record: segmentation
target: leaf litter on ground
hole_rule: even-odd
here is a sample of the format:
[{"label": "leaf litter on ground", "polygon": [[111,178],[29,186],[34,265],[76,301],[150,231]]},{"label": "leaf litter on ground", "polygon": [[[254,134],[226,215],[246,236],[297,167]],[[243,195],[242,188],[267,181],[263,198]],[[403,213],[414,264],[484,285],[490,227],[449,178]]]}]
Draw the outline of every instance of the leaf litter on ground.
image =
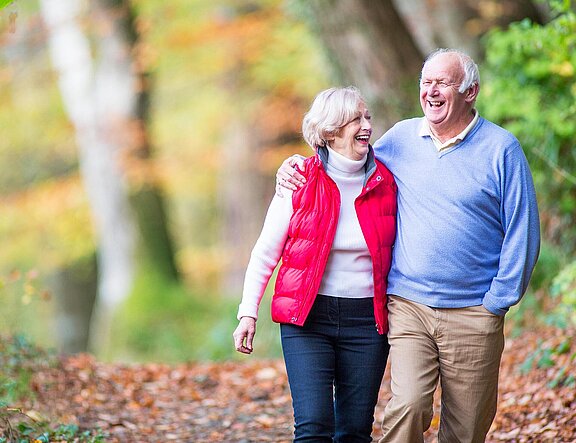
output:
[{"label": "leaf litter on ground", "polygon": [[[60,423],[70,423],[87,430],[100,430],[106,434],[108,442],[165,442],[169,441],[203,443],[218,442],[235,443],[268,442],[291,442],[293,430],[291,400],[283,362],[279,360],[256,360],[246,359],[223,362],[191,363],[172,365],[155,363],[134,365],[102,363],[86,353],[61,358],[55,366],[39,368],[31,381],[35,398],[22,408]],[[507,339],[501,366],[498,413],[486,441],[519,443],[530,442],[555,443],[576,442],[576,390],[574,386],[576,347],[572,342],[575,331],[548,328],[524,333],[517,338]],[[384,407],[389,397],[389,376],[387,370],[376,411],[373,436],[378,441]],[[435,443],[439,419],[440,391],[435,394],[435,413],[430,430],[426,434],[426,443]],[[551,362],[539,364],[533,355],[545,355]]]}]

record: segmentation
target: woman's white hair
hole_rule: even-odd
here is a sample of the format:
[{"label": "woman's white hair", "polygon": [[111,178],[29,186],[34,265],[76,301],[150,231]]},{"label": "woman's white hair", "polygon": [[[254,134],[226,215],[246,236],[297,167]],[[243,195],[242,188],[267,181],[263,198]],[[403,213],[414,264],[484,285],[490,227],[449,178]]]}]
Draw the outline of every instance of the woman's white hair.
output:
[{"label": "woman's white hair", "polygon": [[445,53],[454,54],[459,58],[462,69],[464,73],[464,78],[458,90],[462,94],[474,84],[480,85],[480,79],[478,66],[470,56],[460,50],[447,48],[442,48],[434,51],[425,59],[424,65],[436,56]]},{"label": "woman's white hair", "polygon": [[359,115],[360,111],[360,105],[366,102],[356,87],[350,86],[341,88],[334,87],[323,91],[318,94],[314,100],[309,110],[304,117],[302,127],[302,133],[306,142],[315,150],[320,146],[326,146],[326,140],[334,137],[340,129]]}]

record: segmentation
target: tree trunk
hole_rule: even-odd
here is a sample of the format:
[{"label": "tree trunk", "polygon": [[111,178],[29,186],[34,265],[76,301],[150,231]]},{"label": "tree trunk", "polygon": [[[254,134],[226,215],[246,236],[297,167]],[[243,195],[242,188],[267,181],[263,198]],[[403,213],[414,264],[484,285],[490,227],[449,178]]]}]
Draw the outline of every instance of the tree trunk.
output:
[{"label": "tree trunk", "polygon": [[56,304],[54,318],[58,351],[67,354],[83,352],[88,351],[89,335],[89,325],[97,292],[97,278],[96,261],[94,255],[73,263],[64,268],[57,271],[50,279],[50,283]]},{"label": "tree trunk", "polygon": [[314,27],[327,50],[341,82],[356,85],[367,99],[374,118],[375,133],[380,134],[401,118],[412,115],[418,103],[418,81],[423,55],[395,8],[391,0],[383,0],[376,2],[368,0],[309,0],[300,4],[312,14]]},{"label": "tree trunk", "polygon": [[525,18],[530,18],[533,22],[542,23],[546,21],[545,11],[530,0],[512,0],[479,2],[475,0],[394,0],[394,4],[403,18],[423,53],[427,54],[438,48],[455,48],[463,50],[476,59],[480,59],[483,55],[480,37],[494,26],[506,26],[510,23]]},{"label": "tree trunk", "polygon": [[527,17],[537,22],[545,21],[544,13],[530,0],[510,0],[479,2],[471,0],[382,0],[377,2],[368,0],[302,0],[298,3],[311,19],[311,28],[318,33],[319,37],[327,51],[339,81],[357,85],[368,101],[374,117],[375,134],[379,134],[401,118],[411,115],[418,109],[418,80],[424,56],[438,47],[450,47],[462,49],[475,58],[482,58],[479,37],[494,25],[505,26],[511,22]]},{"label": "tree trunk", "polygon": [[469,6],[466,1],[456,0],[393,0],[396,7],[406,23],[419,47],[424,54],[428,54],[437,48],[457,48],[463,50],[473,57],[479,55],[480,45],[477,36],[466,30],[466,23],[476,16],[476,11]]},{"label": "tree trunk", "polygon": [[[151,79],[149,74],[143,71],[135,53],[138,40],[134,17],[129,0],[94,0],[95,23],[102,29],[97,35],[99,68],[102,78],[101,85],[106,88],[111,78],[116,78],[118,85],[123,82],[130,96],[130,108],[120,112],[110,123],[116,126],[118,137],[117,143],[122,153],[122,165],[123,173],[128,175],[129,195],[139,232],[139,244],[138,255],[147,269],[151,269],[166,281],[179,281],[179,275],[175,261],[174,246],[167,227],[167,217],[164,197],[154,177],[154,172],[151,166],[152,152],[148,131]],[[130,177],[130,168],[136,169],[135,178]],[[103,89],[100,95],[107,93]]]},{"label": "tree trunk", "polygon": [[59,83],[65,107],[74,126],[79,150],[80,167],[92,212],[97,242],[98,276],[98,301],[90,334],[97,348],[107,341],[112,312],[125,298],[131,289],[134,277],[136,234],[134,217],[127,196],[127,187],[119,160],[121,148],[113,136],[118,121],[129,114],[134,105],[132,94],[134,87],[129,77],[123,74],[121,66],[122,57],[110,65],[106,64],[96,71],[89,40],[79,21],[83,14],[81,3],[75,0],[40,0],[41,10],[48,29],[48,42],[52,61],[59,75]]},{"label": "tree trunk", "polygon": [[[140,249],[145,253],[154,239],[169,242],[165,222],[164,208],[160,195],[152,185],[146,182],[137,189],[132,206],[127,172],[134,162],[150,157],[146,134],[146,83],[133,57],[135,34],[128,2],[116,0],[101,0],[92,3],[95,12],[84,23],[95,25],[97,32],[93,54],[87,30],[80,24],[86,13],[78,0],[41,0],[41,10],[48,29],[48,40],[51,57],[59,76],[59,82],[65,107],[75,128],[79,152],[80,167],[93,215],[97,243],[98,279],[98,296],[90,327],[90,343],[93,351],[101,352],[108,347],[110,328],[114,312],[131,292],[137,270],[136,249],[139,241],[146,245]],[[176,274],[172,254],[168,265],[157,269],[167,269],[173,278]],[[159,256],[163,259],[172,251],[170,243]],[[154,212],[143,209],[150,201],[154,202]],[[138,236],[139,229],[143,226],[154,226]],[[153,262],[155,254],[145,254]]]}]

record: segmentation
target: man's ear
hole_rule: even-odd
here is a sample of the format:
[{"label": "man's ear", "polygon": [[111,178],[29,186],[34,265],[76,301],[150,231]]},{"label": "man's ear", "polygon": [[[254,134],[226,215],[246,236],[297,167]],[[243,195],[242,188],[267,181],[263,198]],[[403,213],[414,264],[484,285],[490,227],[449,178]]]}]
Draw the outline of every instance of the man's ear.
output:
[{"label": "man's ear", "polygon": [[474,103],[478,96],[479,90],[479,85],[478,83],[474,83],[464,92],[465,96],[465,100],[469,103]]}]

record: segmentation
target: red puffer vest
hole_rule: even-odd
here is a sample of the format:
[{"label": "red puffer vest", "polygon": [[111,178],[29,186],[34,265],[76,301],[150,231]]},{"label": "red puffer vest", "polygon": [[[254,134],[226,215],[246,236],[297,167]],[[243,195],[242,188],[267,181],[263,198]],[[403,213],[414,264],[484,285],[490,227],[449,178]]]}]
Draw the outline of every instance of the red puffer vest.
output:
[{"label": "red puffer vest", "polygon": [[[320,148],[316,155],[305,160],[305,169],[302,173],[306,178],[306,185],[293,193],[293,212],[282,257],[282,263],[277,276],[271,309],[274,322],[303,325],[315,300],[329,255],[337,227],[340,208],[340,195],[337,185],[326,173],[324,167],[328,154],[326,148]],[[388,328],[386,301],[387,277],[390,266],[392,250],[396,232],[396,200],[397,188],[392,174],[384,165],[375,159],[371,148],[368,155],[363,190],[355,201],[356,213],[372,259],[374,283],[374,311],[377,331],[381,334],[387,333]]]}]

